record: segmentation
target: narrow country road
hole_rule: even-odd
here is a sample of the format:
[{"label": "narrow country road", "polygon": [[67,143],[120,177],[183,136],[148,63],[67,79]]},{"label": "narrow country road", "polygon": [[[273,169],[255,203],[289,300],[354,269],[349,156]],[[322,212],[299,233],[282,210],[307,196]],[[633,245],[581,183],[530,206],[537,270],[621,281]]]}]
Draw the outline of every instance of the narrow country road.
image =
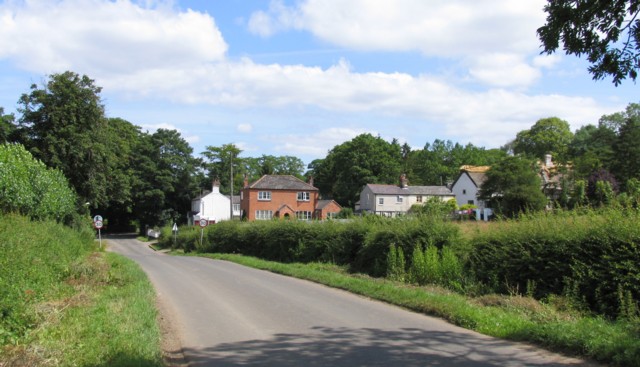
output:
[{"label": "narrow country road", "polygon": [[560,356],[528,346],[487,337],[449,324],[441,320],[410,312],[402,309],[313,283],[245,267],[232,263],[201,258],[171,256],[155,252],[138,240],[114,237],[108,240],[111,251],[127,256],[140,264],[156,288],[160,303],[173,314],[174,326],[189,366],[447,366],[587,366],[583,361]]}]

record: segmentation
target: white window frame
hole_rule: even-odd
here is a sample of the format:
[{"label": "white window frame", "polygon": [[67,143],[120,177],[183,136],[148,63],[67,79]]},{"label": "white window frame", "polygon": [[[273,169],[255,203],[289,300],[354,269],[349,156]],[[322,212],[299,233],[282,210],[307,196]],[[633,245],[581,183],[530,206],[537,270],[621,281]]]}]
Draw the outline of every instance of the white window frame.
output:
[{"label": "white window frame", "polygon": [[297,195],[297,201],[304,201],[306,202],[310,201],[310,193],[308,192],[298,192]]},{"label": "white window frame", "polygon": [[269,191],[259,191],[258,194],[258,200],[261,201],[271,201],[271,192]]},{"label": "white window frame", "polygon": [[296,218],[299,220],[311,220],[312,218],[312,212],[310,211],[296,211]]},{"label": "white window frame", "polygon": [[255,213],[255,219],[258,220],[269,220],[273,218],[273,211],[271,210],[256,210]]}]

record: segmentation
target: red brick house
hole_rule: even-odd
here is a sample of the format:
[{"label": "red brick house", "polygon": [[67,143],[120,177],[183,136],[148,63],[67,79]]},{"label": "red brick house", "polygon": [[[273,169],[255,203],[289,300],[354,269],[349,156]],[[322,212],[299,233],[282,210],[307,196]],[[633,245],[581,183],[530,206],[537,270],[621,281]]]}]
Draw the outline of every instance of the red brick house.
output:
[{"label": "red brick house", "polygon": [[241,208],[244,218],[250,221],[257,220],[268,220],[273,218],[309,220],[317,218],[316,210],[318,205],[319,191],[313,185],[313,181],[307,183],[291,175],[265,175],[250,185],[246,179],[241,192]]},{"label": "red brick house", "polygon": [[314,218],[321,220],[331,219],[335,217],[342,209],[342,208],[336,201],[332,200],[318,200],[317,204]]}]

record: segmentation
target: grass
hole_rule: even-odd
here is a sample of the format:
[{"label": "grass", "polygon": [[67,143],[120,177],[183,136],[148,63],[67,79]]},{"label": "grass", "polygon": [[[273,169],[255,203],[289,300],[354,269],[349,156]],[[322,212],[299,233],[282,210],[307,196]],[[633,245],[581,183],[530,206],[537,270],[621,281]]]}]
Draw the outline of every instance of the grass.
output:
[{"label": "grass", "polygon": [[466,297],[437,287],[417,287],[382,279],[350,274],[343,268],[334,265],[317,263],[307,264],[286,264],[262,260],[255,258],[231,254],[197,254],[201,256],[230,261],[252,267],[312,281],[390,303],[411,310],[443,318],[454,324],[488,335],[510,340],[531,342],[549,349],[571,355],[583,357],[618,366],[640,366],[640,321],[612,321],[599,317],[588,316],[575,311],[560,310],[550,302],[545,304],[528,297],[491,295],[477,298]]},{"label": "grass", "polygon": [[0,336],[5,335],[4,343],[0,343],[0,366],[163,366],[154,290],[143,271],[132,261],[115,254],[95,251],[93,236],[80,233],[50,222],[33,223],[25,218],[16,216],[0,217],[0,264],[9,265],[17,262],[20,266],[0,266],[0,279],[11,279],[13,288],[2,287],[3,303],[0,308],[3,317],[0,321]]}]

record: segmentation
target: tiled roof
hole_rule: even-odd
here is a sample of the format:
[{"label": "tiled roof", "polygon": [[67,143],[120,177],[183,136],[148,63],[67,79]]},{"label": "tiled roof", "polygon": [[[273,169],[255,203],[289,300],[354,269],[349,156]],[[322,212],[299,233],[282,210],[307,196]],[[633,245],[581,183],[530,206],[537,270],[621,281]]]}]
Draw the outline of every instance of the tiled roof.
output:
[{"label": "tiled roof", "polygon": [[248,187],[254,189],[277,190],[288,190],[311,191],[318,191],[318,189],[299,179],[291,175],[265,175]]},{"label": "tiled roof", "polygon": [[444,186],[409,186],[404,189],[398,186],[394,185],[369,184],[367,185],[374,194],[391,195],[420,195],[443,196],[453,195],[451,190]]},{"label": "tiled roof", "polygon": [[[328,205],[333,202],[335,201],[333,200],[318,200],[316,208],[317,209],[321,210]],[[336,203],[336,205],[337,205],[339,206],[340,205]]]}]

